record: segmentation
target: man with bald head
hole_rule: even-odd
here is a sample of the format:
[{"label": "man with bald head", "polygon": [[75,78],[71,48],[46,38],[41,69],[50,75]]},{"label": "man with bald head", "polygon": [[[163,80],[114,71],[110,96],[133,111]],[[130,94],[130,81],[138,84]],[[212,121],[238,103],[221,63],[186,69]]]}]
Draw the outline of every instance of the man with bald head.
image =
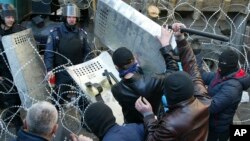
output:
[{"label": "man with bald head", "polygon": [[20,129],[17,134],[17,138],[16,141],[20,141],[18,140],[25,141],[31,141],[29,140],[36,141],[51,141],[53,136],[56,132],[58,127],[57,120],[58,122],[58,113],[55,107],[51,103],[44,101],[40,102],[39,102],[33,105],[28,109],[26,117],[24,121],[24,125],[23,129]]}]

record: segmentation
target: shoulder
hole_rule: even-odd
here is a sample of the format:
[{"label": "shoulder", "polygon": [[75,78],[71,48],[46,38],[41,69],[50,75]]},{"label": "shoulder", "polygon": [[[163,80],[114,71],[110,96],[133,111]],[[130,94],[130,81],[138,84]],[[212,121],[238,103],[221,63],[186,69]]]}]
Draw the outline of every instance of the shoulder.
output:
[{"label": "shoulder", "polygon": [[58,32],[60,29],[60,27],[55,27],[49,31],[51,32],[49,33]]},{"label": "shoulder", "polygon": [[54,28],[50,30],[50,35],[54,36],[52,37],[58,36],[58,33],[62,31],[61,30],[60,27],[54,27]]},{"label": "shoulder", "polygon": [[238,79],[229,79],[224,81],[224,86],[233,87],[237,87],[242,84],[240,82]]},{"label": "shoulder", "polygon": [[236,79],[229,79],[225,81],[220,84],[218,84],[218,87],[214,87],[215,91],[222,91],[219,93],[224,93],[221,95],[227,95],[229,96],[238,95],[238,93],[240,93],[243,89],[243,88],[240,82]]},{"label": "shoulder", "polygon": [[26,29],[27,28],[19,24],[14,24],[13,29],[14,32],[18,32]]}]

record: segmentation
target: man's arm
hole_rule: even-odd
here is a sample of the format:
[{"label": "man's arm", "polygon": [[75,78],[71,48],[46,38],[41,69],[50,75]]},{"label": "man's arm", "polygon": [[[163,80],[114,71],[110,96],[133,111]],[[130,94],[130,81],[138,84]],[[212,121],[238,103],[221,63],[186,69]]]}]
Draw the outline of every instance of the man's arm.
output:
[{"label": "man's arm", "polygon": [[180,27],[186,27],[182,24],[180,23],[176,23],[172,25],[173,30],[174,30],[177,41],[177,46],[179,54],[183,68],[183,70],[187,72],[191,77],[193,81],[194,85],[194,95],[206,104],[209,104],[210,102],[208,95],[208,93],[203,81],[201,78],[201,75],[198,66],[196,62],[196,59],[192,49],[189,45],[185,38],[183,33],[180,33]]},{"label": "man's arm", "polygon": [[56,39],[52,38],[58,36],[55,31],[52,30],[50,33],[50,35],[48,37],[46,47],[44,53],[44,62],[46,67],[48,78],[48,80],[53,79],[55,76],[53,72],[52,71],[54,68],[54,62],[55,56],[54,58],[56,51],[56,49],[55,49],[57,45],[56,44]]},{"label": "man's arm", "polygon": [[145,127],[147,130],[147,132],[146,141],[161,141],[162,139],[165,141],[170,141],[177,140],[177,135],[176,135],[174,130],[170,127],[172,126],[165,126],[166,123],[162,120],[158,121],[152,110],[152,108],[150,104],[145,98],[141,97],[139,97],[136,102],[135,104],[135,108],[144,116],[144,121]]},{"label": "man's arm", "polygon": [[168,30],[167,26],[166,28],[162,27],[161,32],[161,36],[159,37],[158,38],[160,42],[162,47],[161,46],[160,51],[163,57],[165,62],[167,72],[168,71],[178,71],[178,65],[176,61],[174,60],[173,55],[172,48],[170,43],[172,36],[172,32]]},{"label": "man's arm", "polygon": [[235,101],[235,99],[238,99],[238,95],[242,92],[242,88],[240,83],[238,82],[235,82],[231,83],[226,84],[228,85],[223,85],[217,93],[211,98],[213,99],[210,106],[210,112],[211,114],[215,114],[219,113],[232,104],[232,101]]},{"label": "man's arm", "polygon": [[44,54],[44,61],[46,68],[48,72],[52,70],[54,67],[54,60],[55,52],[56,50],[54,49],[56,45],[54,42],[55,42],[53,38],[54,31],[51,31],[50,35],[48,37],[46,46]]},{"label": "man's arm", "polygon": [[80,30],[81,34],[81,37],[79,37],[83,39],[81,39],[83,43],[83,53],[84,59],[83,57],[84,61],[83,59],[84,62],[93,58],[94,57],[92,53],[91,54],[91,50],[92,52],[91,47],[88,40],[87,33],[87,32],[82,29]]}]

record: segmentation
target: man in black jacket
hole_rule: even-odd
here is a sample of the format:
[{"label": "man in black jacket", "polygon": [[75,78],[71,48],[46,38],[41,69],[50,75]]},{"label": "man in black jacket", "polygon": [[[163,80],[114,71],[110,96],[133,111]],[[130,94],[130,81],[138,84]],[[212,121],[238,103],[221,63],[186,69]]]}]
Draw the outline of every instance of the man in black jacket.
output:
[{"label": "man in black jacket", "polygon": [[135,109],[134,104],[139,97],[142,96],[146,98],[152,105],[154,113],[158,113],[158,110],[161,102],[161,98],[163,94],[163,89],[164,79],[166,75],[173,71],[178,71],[178,66],[176,62],[173,58],[173,56],[171,52],[171,48],[164,47],[169,44],[172,34],[168,34],[166,40],[161,39],[163,36],[160,37],[159,40],[162,46],[163,47],[159,49],[164,58],[166,66],[166,73],[159,75],[149,75],[143,74],[142,70],[139,66],[131,51],[124,47],[119,48],[114,52],[112,57],[113,61],[117,68],[122,79],[121,81],[113,86],[111,90],[115,99],[117,100],[122,108],[125,123],[143,123],[143,118],[139,112]]}]

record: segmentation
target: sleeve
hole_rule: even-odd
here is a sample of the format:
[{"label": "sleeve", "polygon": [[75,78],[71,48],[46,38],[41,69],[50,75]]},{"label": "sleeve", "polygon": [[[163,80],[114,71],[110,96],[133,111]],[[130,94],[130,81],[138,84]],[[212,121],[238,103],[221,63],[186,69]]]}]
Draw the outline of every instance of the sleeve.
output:
[{"label": "sleeve", "polygon": [[83,37],[80,38],[83,38],[83,46],[84,50],[83,48],[83,53],[84,59],[83,57],[84,61],[83,59],[84,62],[88,60],[89,60],[94,57],[91,53],[90,55],[91,50],[92,52],[91,47],[89,41],[88,42],[87,32],[81,29],[81,32],[83,33],[81,33]]},{"label": "sleeve", "polygon": [[209,85],[212,80],[215,76],[215,73],[213,72],[209,72],[204,69],[203,64],[203,59],[201,54],[197,55],[196,54],[196,58],[199,69],[202,77],[202,81],[203,80],[205,85]]},{"label": "sleeve", "polygon": [[120,96],[119,92],[117,88],[117,84],[113,85],[111,88],[111,92],[116,101],[118,102],[121,107],[122,105],[119,95]]},{"label": "sleeve", "polygon": [[54,34],[55,31],[51,31],[50,35],[48,37],[45,50],[44,53],[44,61],[46,68],[48,72],[52,70],[54,67],[54,57],[55,53],[54,53],[56,45],[56,39],[54,38],[55,36],[54,37],[55,32]]},{"label": "sleeve", "polygon": [[202,74],[202,78],[204,82],[205,85],[209,85],[215,76],[216,75],[215,72],[207,72],[203,71],[201,72]]},{"label": "sleeve", "polygon": [[182,40],[177,42],[177,45],[181,61],[183,68],[183,70],[187,72],[191,77],[194,84],[194,96],[198,98],[202,102],[207,105],[209,105],[211,101],[211,100],[208,95],[208,93],[201,76],[198,66],[196,62],[196,58],[191,47],[189,45],[186,40]]},{"label": "sleeve", "polygon": [[147,130],[147,132],[146,141],[176,141],[177,139],[177,135],[175,131],[172,127],[173,126],[168,126],[164,120],[165,119],[159,121],[155,118],[153,114],[149,115],[144,118],[144,123]]},{"label": "sleeve", "polygon": [[13,31],[16,33],[17,32],[23,31],[23,30],[27,29],[27,28],[19,24],[15,24],[13,27]]},{"label": "sleeve", "polygon": [[[211,98],[213,99],[210,106],[210,113],[213,114],[219,113],[225,109],[226,108],[230,106],[234,100],[240,97],[238,96],[242,91],[242,87],[236,83],[228,83],[224,85],[220,88],[220,90]],[[235,80],[234,82],[236,82]]]},{"label": "sleeve", "polygon": [[160,51],[164,59],[166,66],[166,70],[167,72],[171,71],[169,72],[174,71],[178,71],[179,67],[178,69],[178,65],[175,59],[174,59],[172,50],[169,48],[172,48],[171,45],[168,45],[168,46],[160,48]]}]

